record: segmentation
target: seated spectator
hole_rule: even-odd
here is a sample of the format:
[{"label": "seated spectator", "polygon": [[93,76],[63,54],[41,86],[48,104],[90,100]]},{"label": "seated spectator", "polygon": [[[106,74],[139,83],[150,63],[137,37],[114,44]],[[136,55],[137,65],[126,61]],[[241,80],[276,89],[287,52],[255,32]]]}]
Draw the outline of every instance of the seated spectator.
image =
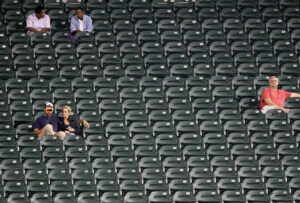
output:
[{"label": "seated spectator", "polygon": [[85,15],[83,9],[81,8],[77,8],[76,11],[76,15],[71,18],[71,22],[70,29],[71,34],[74,34],[78,32],[92,32],[93,30],[92,20],[89,16]]},{"label": "seated spectator", "polygon": [[27,18],[26,23],[26,27],[28,31],[28,36],[32,35],[32,33],[37,32],[50,32],[51,27],[50,22],[50,18],[49,16],[45,14],[45,8],[42,6],[37,6],[35,9],[35,13],[30,14]]},{"label": "seated spectator", "polygon": [[65,133],[61,131],[58,131],[58,125],[60,121],[60,118],[55,114],[52,115],[53,111],[54,111],[53,104],[49,102],[46,102],[44,110],[45,114],[45,115],[38,117],[33,126],[34,130],[34,131],[38,136],[38,140],[41,140],[43,136],[48,135],[53,135],[57,136],[62,140],[64,139]]},{"label": "seated spectator", "polygon": [[262,113],[266,113],[268,110],[273,109],[280,109],[287,113],[289,112],[289,109],[284,108],[284,104],[286,99],[291,98],[300,98],[300,94],[296,93],[293,93],[278,89],[278,86],[279,82],[277,77],[275,76],[273,76],[269,78],[269,87],[264,89],[261,95],[260,102],[260,108],[262,112]]},{"label": "seated spectator", "polygon": [[[84,126],[89,127],[89,125],[87,121],[83,120],[77,120],[76,123],[73,123],[74,122],[68,119],[70,113],[68,113],[68,109],[66,114],[65,116],[63,112],[63,118],[62,118],[55,114],[52,114],[54,110],[53,105],[52,103],[48,102],[46,102],[44,110],[45,114],[45,115],[38,117],[33,125],[34,131],[38,136],[38,140],[41,140],[43,136],[47,135],[51,135],[58,136],[62,141],[68,132],[72,132],[75,134],[80,134],[80,131],[78,131],[76,133],[77,125],[79,126],[79,124],[75,124],[78,122],[78,123],[82,123]],[[60,130],[64,128],[61,127],[62,122],[64,122],[65,118],[68,120],[69,124],[66,121],[65,125],[67,129],[68,124],[70,127],[76,130],[74,132],[72,129],[67,132],[64,132],[67,130]]]},{"label": "seated spectator", "polygon": [[59,124],[59,131],[62,131],[66,134],[64,135],[80,135],[81,133],[80,125],[79,124],[76,120],[72,119],[70,119],[71,112],[71,108],[68,106],[63,106],[62,111],[62,118]]}]

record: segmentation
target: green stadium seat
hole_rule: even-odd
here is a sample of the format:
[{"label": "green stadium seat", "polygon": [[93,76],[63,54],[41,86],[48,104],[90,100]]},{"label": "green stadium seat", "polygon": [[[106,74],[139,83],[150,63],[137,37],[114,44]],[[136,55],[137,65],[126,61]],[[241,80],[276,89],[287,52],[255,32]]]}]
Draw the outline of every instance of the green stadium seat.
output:
[{"label": "green stadium seat", "polygon": [[[97,46],[102,44],[102,42],[114,42],[115,38],[114,34],[112,32],[108,31],[99,31],[95,34],[94,38],[95,40],[95,43]],[[91,16],[93,15],[91,14],[90,14]],[[95,11],[97,11],[96,9]]]},{"label": "green stadium seat", "polygon": [[11,51],[12,53],[12,57],[17,58],[15,59],[19,58],[15,56],[24,55],[28,55],[28,53],[32,53],[33,51],[31,47],[30,48],[29,44],[25,43],[19,43],[14,45],[13,46]]},{"label": "green stadium seat", "polygon": [[119,50],[117,46],[114,43],[110,42],[106,42],[99,44],[98,53],[99,57],[102,57],[102,55],[109,54],[117,54]]},{"label": "green stadium seat", "polygon": [[247,193],[246,197],[246,201],[255,202],[257,201],[262,202],[269,202],[269,197],[264,190],[260,189],[262,190],[257,189],[259,190],[252,190]]},{"label": "green stadium seat", "polygon": [[118,173],[118,181],[121,182],[128,180],[137,180],[137,182],[140,178],[140,175],[138,171],[135,169],[120,169]]},{"label": "green stadium seat", "polygon": [[93,101],[94,97],[94,94],[92,93],[90,88],[79,88],[75,90],[74,93],[74,99],[75,103],[79,103],[79,101],[84,100],[89,100]]},{"label": "green stadium seat", "polygon": [[78,195],[77,200],[80,202],[90,203],[95,202],[99,202],[100,200],[96,193],[94,192],[82,192]]},{"label": "green stadium seat", "polygon": [[[51,158],[53,159],[49,159],[46,164],[46,168],[49,173],[52,170],[56,170],[56,169],[60,170],[58,169],[66,170],[68,169],[68,165],[65,160],[64,158]],[[54,175],[53,177],[55,177]]]},{"label": "green stadium seat", "polygon": [[129,138],[126,134],[115,134],[111,135],[108,139],[108,145],[109,149],[111,149],[115,147],[116,146],[131,146],[131,142]]},{"label": "green stadium seat", "polygon": [[[220,30],[222,29],[219,28],[215,30],[213,29],[214,30],[209,30],[206,34],[206,43],[209,44],[210,44],[215,41],[226,41],[226,36],[224,32]],[[213,21],[215,19],[209,19]]]},{"label": "green stadium seat", "polygon": [[267,20],[271,18],[278,17],[282,17],[282,13],[281,12],[278,8],[274,8],[270,7],[271,8],[265,8],[262,12],[262,14],[263,20]]},{"label": "green stadium seat", "polygon": [[285,177],[287,181],[289,181],[293,178],[295,178],[299,177],[299,167],[297,166],[288,166],[287,168],[286,166],[285,173]]},{"label": "green stadium seat", "polygon": [[174,98],[169,101],[169,110],[172,114],[173,113],[177,110],[190,110],[191,108],[191,103],[187,100],[185,98],[181,99],[183,98]]},{"label": "green stadium seat", "polygon": [[20,124],[31,124],[33,121],[33,114],[32,116],[31,112],[17,112],[12,115],[12,122],[14,126],[16,126]]},{"label": "green stadium seat", "polygon": [[232,159],[230,157],[226,156],[216,156],[211,159],[211,169],[215,171],[216,170],[220,167],[232,167],[230,168],[234,167],[234,163]]},{"label": "green stadium seat", "polygon": [[286,25],[281,18],[271,18],[269,19],[265,22],[266,26],[267,33],[268,31],[269,33],[273,30],[278,29],[285,29],[286,27]]},{"label": "green stadium seat", "polygon": [[[25,179],[24,180],[24,175],[22,171],[17,169],[9,169],[5,170],[2,174],[2,184],[5,185],[5,183],[12,181],[24,181]],[[2,193],[1,195],[3,195]]]},{"label": "green stadium seat", "polygon": [[144,111],[136,110],[131,110],[127,112],[125,116],[125,120],[127,124],[128,125],[129,125],[133,122],[143,121],[147,121],[147,116]]},{"label": "green stadium seat", "polygon": [[95,134],[96,135],[89,135],[89,136],[85,138],[85,142],[88,149],[94,146],[96,147],[99,146],[105,146],[107,145],[107,141],[104,137],[103,135],[99,135]]},{"label": "green stadium seat", "polygon": [[30,181],[32,182],[28,183],[27,188],[27,192],[29,197],[33,197],[31,196],[37,193],[48,193],[49,189],[49,187],[47,181]]},{"label": "green stadium seat", "polygon": [[55,46],[55,56],[58,57],[65,54],[69,54],[73,55],[75,54],[75,50],[71,43],[60,43],[56,45]]},{"label": "green stadium seat", "polygon": [[118,191],[110,191],[108,192],[103,192],[103,196],[102,194],[100,201],[104,203],[115,203],[123,201],[123,197],[121,195]]},{"label": "green stadium seat", "polygon": [[[97,159],[93,160],[92,167],[94,170],[105,169],[112,170],[114,169],[114,165],[112,161],[109,158],[105,157],[103,158],[95,158]],[[112,177],[114,177],[113,175]]]},{"label": "green stadium seat", "polygon": [[148,199],[149,199],[149,203],[161,202],[170,203],[172,202],[172,198],[168,192],[164,191],[154,191],[150,193]]},{"label": "green stadium seat", "polygon": [[114,146],[116,147],[112,148],[111,152],[111,156],[113,161],[117,160],[119,158],[128,158],[133,156],[133,152],[130,147],[126,146]]},{"label": "green stadium seat", "polygon": [[226,145],[221,145],[215,144],[217,145],[212,145],[208,147],[206,152],[207,154],[208,159],[210,160],[214,157],[219,156],[227,156],[231,153],[230,152],[227,146],[226,148]]},{"label": "green stadium seat", "polygon": [[152,19],[152,14],[150,10],[149,11],[149,7],[144,8],[146,7],[142,8],[138,8],[133,10],[132,13],[131,18],[132,22],[135,22],[140,19]]},{"label": "green stadium seat", "polygon": [[[214,181],[209,177],[203,177],[205,176],[201,177],[200,175],[199,179],[196,179],[193,183],[193,189],[194,193],[198,193],[200,191],[204,191],[217,190],[217,186],[215,181]],[[200,174],[201,170],[198,170],[202,168],[194,168],[197,169],[199,174]],[[207,173],[206,171],[203,173]]]},{"label": "green stadium seat", "polygon": [[255,155],[257,159],[258,157],[258,159],[262,156],[269,155],[273,155],[274,157],[277,153],[275,148],[270,144],[258,144],[255,148]]},{"label": "green stadium seat", "polygon": [[89,12],[93,11],[100,8],[102,9],[106,8],[106,2],[101,0],[100,1],[98,0],[93,0],[86,3],[86,10]]},{"label": "green stadium seat", "polygon": [[29,99],[29,95],[27,91],[28,90],[22,89],[13,89],[9,91],[7,96],[8,98],[8,103],[12,103],[13,101],[22,100],[27,100]]},{"label": "green stadium seat", "polygon": [[237,170],[239,170],[244,167],[248,167],[253,168],[257,167],[258,163],[257,160],[255,160],[254,156],[240,156],[236,158],[234,162],[235,162],[235,166]]},{"label": "green stadium seat", "polygon": [[63,150],[62,147],[59,147],[62,146],[57,144],[60,144],[61,143],[54,143],[56,144],[59,146],[52,146],[51,145],[46,147],[43,152],[43,156],[42,154],[44,160],[46,161],[53,158],[64,158],[64,154],[62,154]]},{"label": "green stadium seat", "polygon": [[237,144],[233,146],[232,146],[231,150],[231,154],[233,158],[234,159],[235,159],[240,156],[250,156],[254,155],[254,151],[251,147],[250,144]]},{"label": "green stadium seat", "polygon": [[39,43],[50,43],[51,39],[50,36],[51,35],[47,33],[43,33],[39,32],[41,33],[33,33],[30,37],[30,42],[31,46],[33,46]]},{"label": "green stadium seat", "polygon": [[[162,174],[163,172],[163,178],[165,175],[163,171],[160,171],[161,170],[163,170],[162,168],[162,164],[160,160],[156,156],[154,157],[144,157],[139,160],[139,170],[142,172],[149,169],[150,170],[159,170],[159,171],[157,171],[154,173],[159,173],[158,175]],[[161,178],[161,176],[157,176],[157,179],[155,180],[160,180]]]},{"label": "green stadium seat", "polygon": [[145,185],[144,184],[145,189],[147,186],[147,188],[152,184],[149,184],[150,182],[153,183],[157,181],[157,182],[162,181],[160,182],[164,181],[165,177],[165,175],[162,169],[158,168],[147,168],[143,170],[141,174],[142,178],[142,182],[143,181]]},{"label": "green stadium seat", "polygon": [[53,102],[55,102],[62,99],[72,100],[74,97],[73,98],[73,94],[69,89],[65,88],[58,88],[54,90],[52,94],[52,98]]},{"label": "green stadium seat", "polygon": [[60,203],[65,202],[67,203],[76,202],[76,198],[74,197],[72,192],[70,191],[64,191],[62,192],[58,192],[53,199],[55,200],[53,201]]},{"label": "green stadium seat", "polygon": [[[109,19],[109,15],[106,10],[102,8],[100,9],[99,10],[97,6],[97,9],[94,9],[89,12],[90,16],[94,21],[97,20],[107,20]],[[89,3],[92,4],[95,4],[96,7],[96,4],[94,3],[101,3],[97,1],[92,2],[94,1],[91,1],[89,2],[88,1],[87,8]],[[105,2],[100,2],[103,3],[105,6]]]},{"label": "green stadium seat", "polygon": [[37,71],[31,67],[20,67],[15,73],[16,77],[19,78],[27,80],[37,76]]},{"label": "green stadium seat", "polygon": [[285,189],[287,188],[282,189],[278,189],[278,191],[276,187],[276,190],[272,191],[272,193],[270,195],[270,199],[273,201],[292,201],[292,199],[293,199],[291,194]]},{"label": "green stadium seat", "polygon": [[256,132],[252,134],[254,135],[251,135],[251,143],[253,147],[254,145],[254,147],[259,144],[270,144],[272,143],[272,139],[270,135],[267,131],[263,132]]},{"label": "green stadium seat", "polygon": [[50,19],[55,20],[66,20],[67,18],[67,16],[64,10],[62,9],[52,9],[48,11],[48,16],[49,14]]},{"label": "green stadium seat", "polygon": [[[180,143],[180,147],[184,150],[182,150],[183,152],[183,156],[185,160],[187,160],[191,157],[198,156],[205,156],[205,152],[203,147],[200,144],[202,143],[198,143],[188,144],[185,146],[181,146],[183,145],[181,141]],[[186,135],[184,134],[180,136]]]},{"label": "green stadium seat", "polygon": [[124,201],[128,202],[129,203],[135,203],[139,202],[143,203],[147,203],[147,197],[142,193],[144,192],[135,192],[131,191],[133,192],[130,191],[129,193],[128,191],[124,197]]},{"label": "green stadium seat", "polygon": [[299,22],[297,18],[291,18],[291,19],[287,21],[287,27],[289,32],[292,32],[294,30],[299,29]]},{"label": "green stadium seat", "polygon": [[[67,39],[68,33],[64,31],[55,31],[52,35],[52,45],[55,46],[60,43],[65,43]],[[65,22],[64,20],[63,22]]]},{"label": "green stadium seat", "polygon": [[84,147],[79,146],[73,147],[73,146],[66,149],[65,153],[66,159],[70,161],[71,160],[78,158],[86,158],[87,156],[87,152]]},{"label": "green stadium seat", "polygon": [[205,191],[199,191],[196,196],[196,201],[200,203],[205,202],[208,200],[213,203],[216,203],[221,201],[221,196],[214,190],[209,190]]},{"label": "green stadium seat", "polygon": [[[168,190],[168,184],[164,181],[166,180],[152,179],[150,180],[148,180],[145,184],[145,190],[146,194],[150,196],[151,194],[152,193],[157,191],[166,192],[167,194]],[[158,170],[157,168],[156,170]]]},{"label": "green stadium seat", "polygon": [[97,169],[94,174],[96,183],[97,183],[102,180],[117,180],[117,176],[116,172],[115,172],[111,169],[107,168],[109,169]]},{"label": "green stadium seat", "polygon": [[96,190],[96,186],[94,182],[90,180],[79,180],[75,182],[73,186],[73,190],[75,194],[75,196],[76,196],[82,193],[87,192],[95,192]]},{"label": "green stadium seat", "polygon": [[107,20],[95,20],[93,23],[93,28],[95,32],[103,31],[107,31],[108,32],[112,31],[112,27],[111,23]]},{"label": "green stadium seat", "polygon": [[192,190],[192,186],[189,182],[188,180],[182,179],[174,179],[170,181],[169,186],[170,193],[173,195],[175,193],[179,191],[191,192]]},{"label": "green stadium seat", "polygon": [[155,22],[156,22],[160,21],[158,20],[167,19],[175,19],[176,16],[174,12],[171,8],[157,8],[159,9],[155,9],[154,13],[153,11],[154,15],[154,17],[153,15]]},{"label": "green stadium seat", "polygon": [[[16,100],[18,101],[13,101],[10,106],[10,114],[13,115],[14,113],[25,112],[29,115],[31,113],[30,111],[32,110],[32,106],[28,100]],[[16,117],[18,117],[17,115]],[[10,117],[9,119],[11,119]]]},{"label": "green stadium seat", "polygon": [[262,172],[262,177],[264,181],[266,181],[272,178],[283,178],[284,176],[284,174],[280,167],[274,166],[268,166],[264,168]]},{"label": "green stadium seat", "polygon": [[[28,159],[25,159],[21,158],[26,161],[23,162],[23,169],[25,172],[29,172],[28,171],[33,169],[40,170],[44,170],[45,168],[45,166],[42,160],[43,159],[37,158],[33,158],[35,156],[31,156],[30,154],[31,152],[28,150],[29,152],[27,153],[28,157]],[[22,154],[23,151],[24,153],[24,149],[26,150],[26,149],[25,147],[22,151],[21,154]],[[28,149],[29,149],[28,147],[27,150]],[[37,155],[36,157],[38,157]],[[31,158],[29,157],[33,157]]]},{"label": "green stadium seat", "polygon": [[[76,48],[76,54],[77,58],[80,58],[82,55],[87,54],[96,54],[97,52],[96,48],[94,47],[92,43],[88,42],[81,41],[83,42],[79,44],[78,44]],[[81,36],[80,38],[82,38]]]},{"label": "green stadium seat", "polygon": [[[25,175],[25,178],[26,184],[30,183],[32,181],[44,181],[42,182],[47,181],[48,183],[48,176],[45,170],[41,170],[31,169],[33,170],[28,170]],[[48,192],[46,191],[45,191],[43,192]]]}]

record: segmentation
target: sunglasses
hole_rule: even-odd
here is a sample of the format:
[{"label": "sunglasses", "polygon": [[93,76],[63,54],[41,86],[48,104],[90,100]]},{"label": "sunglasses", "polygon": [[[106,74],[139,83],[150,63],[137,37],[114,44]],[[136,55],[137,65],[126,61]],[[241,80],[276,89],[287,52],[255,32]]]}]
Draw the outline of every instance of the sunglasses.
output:
[{"label": "sunglasses", "polygon": [[54,111],[50,109],[46,111],[51,112]]}]

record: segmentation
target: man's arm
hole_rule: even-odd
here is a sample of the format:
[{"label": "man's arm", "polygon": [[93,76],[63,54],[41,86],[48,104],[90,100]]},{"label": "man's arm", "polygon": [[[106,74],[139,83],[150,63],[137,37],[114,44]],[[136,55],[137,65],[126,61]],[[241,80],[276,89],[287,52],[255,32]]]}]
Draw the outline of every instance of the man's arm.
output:
[{"label": "man's arm", "polygon": [[93,27],[92,20],[90,17],[86,18],[88,19],[87,22],[87,31],[91,33],[93,31]]},{"label": "man's arm", "polygon": [[40,32],[38,30],[31,27],[27,27],[27,31],[28,30],[31,32]]},{"label": "man's arm", "polygon": [[37,135],[41,133],[42,131],[42,129],[35,128],[34,131],[34,133],[38,134]]},{"label": "man's arm", "polygon": [[70,32],[73,34],[77,33],[75,32],[80,32],[79,28],[78,30],[76,23],[77,25],[76,20],[74,17],[72,17],[70,27]]},{"label": "man's arm", "polygon": [[48,28],[44,28],[39,31],[41,32],[48,32],[52,29]]},{"label": "man's arm", "polygon": [[269,98],[267,98],[263,100],[265,101],[267,105],[271,106],[275,106],[277,109],[281,109],[282,110],[286,113],[290,112],[289,111],[289,109],[285,109],[282,107],[281,107],[275,103]]},{"label": "man's arm", "polygon": [[27,31],[28,30],[31,32],[46,32],[50,31],[50,28],[44,28],[39,31],[31,27],[27,27]]},{"label": "man's arm", "polygon": [[300,94],[298,93],[291,93],[290,99],[291,98],[300,98]]}]

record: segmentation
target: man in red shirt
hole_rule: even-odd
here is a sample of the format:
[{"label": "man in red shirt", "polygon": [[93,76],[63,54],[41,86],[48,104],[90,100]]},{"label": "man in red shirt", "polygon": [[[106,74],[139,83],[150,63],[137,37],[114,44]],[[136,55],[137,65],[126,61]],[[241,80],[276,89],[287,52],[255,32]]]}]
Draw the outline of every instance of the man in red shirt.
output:
[{"label": "man in red shirt", "polygon": [[273,109],[280,109],[287,113],[289,112],[289,109],[285,109],[284,106],[285,100],[289,98],[300,98],[300,94],[296,93],[292,93],[282,90],[278,89],[278,86],[279,82],[277,77],[275,76],[271,76],[269,79],[269,87],[264,89],[261,95],[260,102],[260,108],[263,113],[266,113],[268,110]]}]

